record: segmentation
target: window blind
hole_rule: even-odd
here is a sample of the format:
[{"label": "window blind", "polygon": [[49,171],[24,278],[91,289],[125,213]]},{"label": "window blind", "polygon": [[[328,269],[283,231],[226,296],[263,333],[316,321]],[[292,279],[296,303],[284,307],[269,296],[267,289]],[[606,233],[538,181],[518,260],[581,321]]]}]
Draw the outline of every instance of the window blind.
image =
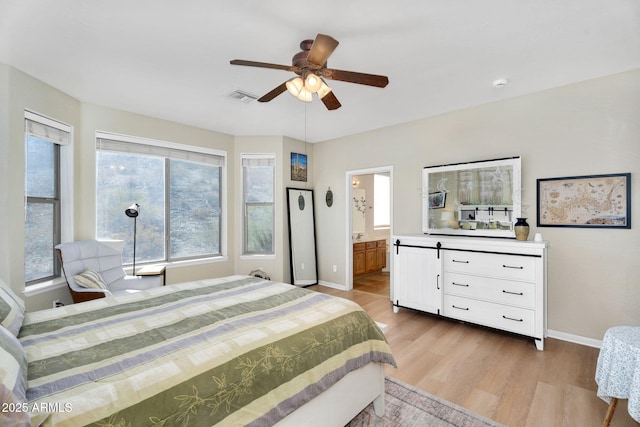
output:
[{"label": "window blind", "polygon": [[248,155],[244,154],[242,157],[242,167],[267,167],[271,166],[271,167],[275,166],[275,156],[268,154],[255,154]]},{"label": "window blind", "polygon": [[187,150],[169,146],[140,143],[135,142],[98,137],[97,140],[97,149],[107,151],[128,153],[160,157],[193,162],[207,164],[213,166],[224,167],[224,156],[202,152]]},{"label": "window blind", "polygon": [[71,141],[71,127],[67,125],[29,111],[25,111],[25,134],[36,138],[60,145],[69,145]]}]

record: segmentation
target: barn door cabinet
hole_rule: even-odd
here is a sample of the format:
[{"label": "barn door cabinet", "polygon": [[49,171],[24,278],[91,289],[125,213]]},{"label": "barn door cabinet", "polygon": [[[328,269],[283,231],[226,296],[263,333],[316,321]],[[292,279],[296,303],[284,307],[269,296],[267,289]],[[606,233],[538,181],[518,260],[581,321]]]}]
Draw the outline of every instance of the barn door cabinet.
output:
[{"label": "barn door cabinet", "polygon": [[395,313],[402,307],[410,308],[535,338],[536,348],[543,351],[544,339],[547,334],[546,283],[547,243],[506,239],[495,239],[437,236],[393,236],[393,301]]}]

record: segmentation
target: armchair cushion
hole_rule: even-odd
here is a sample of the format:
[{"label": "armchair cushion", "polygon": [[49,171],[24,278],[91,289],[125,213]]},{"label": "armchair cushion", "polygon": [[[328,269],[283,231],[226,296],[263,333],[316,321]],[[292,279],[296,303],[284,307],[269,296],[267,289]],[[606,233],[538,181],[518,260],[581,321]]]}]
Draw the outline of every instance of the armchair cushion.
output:
[{"label": "armchair cushion", "polygon": [[95,271],[90,269],[85,269],[82,273],[74,276],[74,281],[80,286],[85,288],[100,289],[110,289],[104,281],[101,275]]}]

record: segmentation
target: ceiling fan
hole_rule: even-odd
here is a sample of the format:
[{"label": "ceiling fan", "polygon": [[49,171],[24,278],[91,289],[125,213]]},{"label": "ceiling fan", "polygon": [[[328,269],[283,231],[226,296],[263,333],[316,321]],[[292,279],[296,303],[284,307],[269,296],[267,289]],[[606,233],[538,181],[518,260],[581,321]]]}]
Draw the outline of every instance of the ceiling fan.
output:
[{"label": "ceiling fan", "polygon": [[324,79],[335,80],[383,88],[388,84],[388,78],[384,76],[327,68],[327,60],[339,43],[333,37],[318,33],[315,40],[305,40],[300,43],[301,51],[292,57],[292,66],[235,59],[229,64],[276,69],[294,72],[299,76],[286,81],[257,100],[261,102],[268,102],[287,90],[300,99],[309,103],[312,99],[312,93],[316,93],[328,110],[334,110],[342,106]]}]

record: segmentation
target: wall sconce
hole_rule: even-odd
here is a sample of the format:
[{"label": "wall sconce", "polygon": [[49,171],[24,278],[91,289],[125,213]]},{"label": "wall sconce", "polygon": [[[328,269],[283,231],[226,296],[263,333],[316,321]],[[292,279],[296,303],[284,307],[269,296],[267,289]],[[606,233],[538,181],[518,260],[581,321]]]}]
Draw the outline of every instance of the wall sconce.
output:
[{"label": "wall sconce", "polygon": [[359,180],[356,178],[354,178],[352,182],[352,186],[355,187],[359,185]]}]

